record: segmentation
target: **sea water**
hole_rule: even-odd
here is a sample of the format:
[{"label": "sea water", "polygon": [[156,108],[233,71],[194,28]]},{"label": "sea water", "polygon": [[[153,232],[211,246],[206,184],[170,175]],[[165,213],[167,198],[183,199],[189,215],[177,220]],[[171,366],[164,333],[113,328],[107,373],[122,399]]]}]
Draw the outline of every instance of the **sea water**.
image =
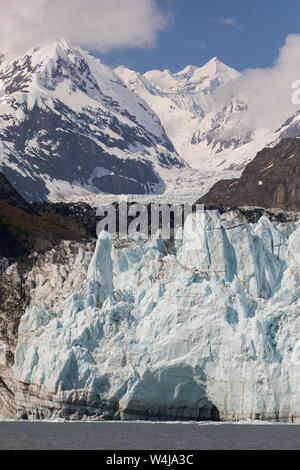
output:
[{"label": "sea water", "polygon": [[275,424],[258,422],[246,423],[229,423],[175,422],[171,423],[153,422],[33,422],[1,421],[0,426],[0,449],[53,450],[147,450],[153,449],[158,450],[244,450],[248,449],[259,450],[264,449],[269,450],[300,449],[300,425],[294,424]]}]

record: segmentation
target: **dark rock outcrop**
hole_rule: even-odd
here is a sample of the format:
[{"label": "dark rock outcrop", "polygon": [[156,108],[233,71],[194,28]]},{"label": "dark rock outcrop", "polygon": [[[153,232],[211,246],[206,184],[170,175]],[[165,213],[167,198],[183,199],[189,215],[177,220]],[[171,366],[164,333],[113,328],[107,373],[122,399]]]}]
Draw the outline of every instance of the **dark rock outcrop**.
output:
[{"label": "dark rock outcrop", "polygon": [[34,211],[31,205],[25,201],[12,185],[3,173],[0,172],[0,201],[4,201],[9,204],[24,211],[29,214],[34,214]]},{"label": "dark rock outcrop", "polygon": [[199,204],[222,206],[250,206],[266,208],[278,208],[288,211],[300,211],[300,139],[296,138],[286,138],[273,148],[265,148],[257,154],[255,158],[246,167],[240,179],[228,180],[221,180],[214,185],[209,192],[196,202]]},{"label": "dark rock outcrop", "polygon": [[63,240],[87,240],[95,238],[96,234],[96,223],[95,210],[85,204],[52,204],[42,203],[34,205],[28,204],[18,193],[9,182],[4,175],[0,173],[0,257],[4,257],[10,259],[15,259],[31,253],[35,251],[42,253],[52,248],[58,244]]}]

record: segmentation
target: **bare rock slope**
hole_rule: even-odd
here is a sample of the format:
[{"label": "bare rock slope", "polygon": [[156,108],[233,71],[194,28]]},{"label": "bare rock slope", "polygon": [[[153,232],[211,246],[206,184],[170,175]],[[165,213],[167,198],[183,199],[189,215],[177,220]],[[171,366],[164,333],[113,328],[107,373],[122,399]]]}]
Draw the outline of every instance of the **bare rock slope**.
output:
[{"label": "bare rock slope", "polygon": [[226,180],[222,180],[216,183],[207,194],[198,200],[197,203],[211,204],[221,206],[249,206],[269,208],[280,208],[284,210],[296,211],[300,211],[300,139],[296,138],[285,138],[273,148],[265,148],[257,154],[255,158],[249,163],[243,172],[240,179]]}]

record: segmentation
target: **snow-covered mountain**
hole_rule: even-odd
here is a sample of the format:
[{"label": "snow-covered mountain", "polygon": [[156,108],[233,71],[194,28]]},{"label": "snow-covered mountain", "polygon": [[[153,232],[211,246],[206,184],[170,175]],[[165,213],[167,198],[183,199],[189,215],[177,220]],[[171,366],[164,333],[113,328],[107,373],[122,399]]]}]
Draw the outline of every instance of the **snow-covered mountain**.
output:
[{"label": "snow-covered mountain", "polygon": [[162,98],[167,98],[175,104],[179,108],[197,114],[202,117],[209,111],[214,103],[212,96],[213,92],[220,86],[225,85],[231,81],[235,80],[240,74],[214,57],[207,64],[202,67],[188,66],[178,73],[173,74],[168,70],[161,71],[157,70],[149,71],[142,75],[138,73],[121,66],[116,68],[115,71],[126,83],[132,90],[142,94],[145,88],[151,93]]},{"label": "snow-covered mountain", "polygon": [[[198,145],[206,140],[203,136],[199,141],[199,133],[207,126],[207,133],[214,130],[215,124],[211,122],[208,126],[202,125],[204,118],[216,109],[217,104],[214,99],[214,92],[219,88],[238,78],[240,74],[232,68],[228,67],[216,58],[214,58],[202,67],[188,66],[180,72],[173,74],[168,70],[162,72],[156,70],[147,72],[143,75],[123,67],[119,67],[114,70],[129,88],[144,99],[160,118],[178,153],[193,166],[203,168],[202,157],[212,153],[209,148],[212,139],[207,136],[205,145]],[[217,150],[213,150],[214,155]]]},{"label": "snow-covered mountain", "polygon": [[[114,70],[129,88],[144,99],[160,118],[170,138],[179,154],[194,167],[206,170],[210,170],[220,164],[220,169],[229,167],[227,161],[222,165],[221,155],[226,154],[239,147],[251,141],[252,137],[247,130],[238,131],[237,124],[240,117],[240,113],[247,109],[247,103],[237,97],[220,107],[215,97],[216,91],[238,79],[240,73],[224,64],[215,57],[202,67],[188,66],[180,72],[173,74],[168,70],[162,71],[150,71],[142,75],[120,66]],[[230,137],[233,128],[236,131],[234,137]]]},{"label": "snow-covered mountain", "polygon": [[0,169],[20,193],[29,201],[48,199],[54,201],[86,200],[94,202],[96,194],[122,194],[175,193],[181,196],[195,192],[195,199],[206,193],[217,180],[239,177],[242,170],[264,146],[274,144],[282,137],[298,135],[300,131],[299,113],[292,117],[278,129],[263,129],[251,124],[244,118],[252,106],[247,97],[236,92],[241,74],[214,58],[202,67],[188,66],[180,72],[172,74],[169,70],[148,72],[143,75],[122,67],[112,70],[78,47],[71,45],[62,39],[58,42],[34,48],[21,57],[13,60],[2,58],[0,64]]},{"label": "snow-covered mountain", "polygon": [[[249,120],[249,111],[251,111],[251,103],[249,97],[239,91],[238,82],[243,75],[224,64],[215,57],[202,67],[188,66],[180,72],[173,74],[168,70],[162,71],[150,71],[142,75],[120,66],[114,70],[129,88],[144,99],[160,118],[167,133],[179,154],[193,167],[204,171],[241,170],[254,158],[257,152],[267,145],[271,145],[282,136],[277,129],[267,128],[262,128]],[[284,135],[295,136],[300,131],[289,121]]]},{"label": "snow-covered mountain", "polygon": [[137,193],[160,192],[164,191],[164,182],[160,174],[167,174],[173,168],[181,168],[185,165],[176,152],[158,118],[143,99],[131,92],[111,69],[79,48],[72,45],[63,40],[33,49],[21,57],[14,60],[4,60],[0,67],[0,81],[5,91],[0,100],[0,169],[27,200],[51,199],[63,199],[65,193],[73,192],[74,196],[100,192],[109,193]]}]

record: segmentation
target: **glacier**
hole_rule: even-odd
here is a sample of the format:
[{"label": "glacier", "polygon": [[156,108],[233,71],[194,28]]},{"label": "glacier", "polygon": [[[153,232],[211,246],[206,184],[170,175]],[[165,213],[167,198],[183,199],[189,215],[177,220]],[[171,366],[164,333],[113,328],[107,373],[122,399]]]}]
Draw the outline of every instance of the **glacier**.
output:
[{"label": "glacier", "polygon": [[[191,215],[185,225],[182,238],[167,241],[158,237],[144,241],[138,234],[130,239],[112,239],[106,231],[100,234],[84,280],[57,308],[44,304],[29,307],[20,322],[13,374],[15,384],[15,397],[18,417],[28,419],[137,420],[240,420],[255,419],[292,422],[300,422],[300,249],[300,220],[276,222],[264,215],[255,223],[250,223],[239,208],[225,211],[209,210]],[[191,235],[195,222],[197,230]]]}]

